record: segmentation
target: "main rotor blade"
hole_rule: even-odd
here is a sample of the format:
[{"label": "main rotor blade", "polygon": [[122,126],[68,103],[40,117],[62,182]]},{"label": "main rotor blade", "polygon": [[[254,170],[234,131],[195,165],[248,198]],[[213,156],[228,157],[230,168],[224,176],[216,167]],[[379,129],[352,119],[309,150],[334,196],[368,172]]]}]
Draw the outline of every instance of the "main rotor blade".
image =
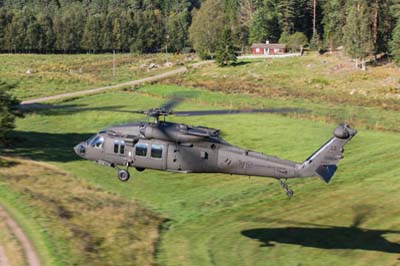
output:
[{"label": "main rotor blade", "polygon": [[254,109],[232,110],[215,110],[193,111],[182,111],[172,112],[173,115],[178,116],[196,116],[215,115],[227,115],[232,114],[253,113],[280,113],[301,112],[305,112],[305,110],[304,109],[292,108],[273,108],[269,109]]},{"label": "main rotor blade", "polygon": [[164,111],[167,112],[169,111],[180,103],[185,99],[181,97],[173,97],[170,99],[162,105],[161,105],[159,109]]}]

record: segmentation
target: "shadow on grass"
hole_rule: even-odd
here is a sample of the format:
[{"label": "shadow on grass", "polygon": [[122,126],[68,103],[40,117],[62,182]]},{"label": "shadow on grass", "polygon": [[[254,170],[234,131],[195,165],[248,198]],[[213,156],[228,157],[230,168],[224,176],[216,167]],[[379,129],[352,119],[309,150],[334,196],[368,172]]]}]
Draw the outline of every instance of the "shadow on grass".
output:
[{"label": "shadow on grass", "polygon": [[253,63],[250,61],[238,61],[236,62],[235,62],[231,65],[235,67],[237,66],[241,66]]},{"label": "shadow on grass", "polygon": [[8,160],[7,160],[0,158],[0,168],[3,167],[7,168],[15,166],[19,164],[19,162]]},{"label": "shadow on grass", "polygon": [[14,141],[10,148],[10,154],[25,157],[30,159],[43,161],[64,162],[74,161],[81,159],[73,152],[73,147],[79,143],[88,139],[94,133],[84,133],[80,134],[74,133],[64,133],[60,134],[39,132],[19,131],[13,133]]},{"label": "shadow on grass", "polygon": [[400,253],[400,243],[394,243],[389,241],[384,238],[384,235],[392,233],[396,234],[400,234],[400,231],[364,229],[352,226],[348,227],[340,227],[333,226],[329,227],[290,227],[268,228],[260,228],[241,231],[241,234],[246,237],[259,240],[262,244],[261,247],[272,247],[275,245],[271,242],[298,245],[305,247],[311,247],[323,249],[348,249],[357,250],[379,251],[387,253]]}]

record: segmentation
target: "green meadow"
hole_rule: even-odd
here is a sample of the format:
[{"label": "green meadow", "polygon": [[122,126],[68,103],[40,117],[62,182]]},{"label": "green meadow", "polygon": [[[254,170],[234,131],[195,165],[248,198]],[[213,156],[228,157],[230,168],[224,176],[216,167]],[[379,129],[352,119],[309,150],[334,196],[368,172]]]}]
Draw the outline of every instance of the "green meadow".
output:
[{"label": "green meadow", "polygon": [[[177,174],[147,170],[141,173],[133,171],[133,179],[126,183],[119,182],[115,176],[115,171],[80,159],[73,154],[72,147],[97,131],[110,125],[138,120],[144,117],[120,111],[143,109],[161,104],[168,93],[181,91],[195,95],[177,109],[183,110],[212,109],[221,108],[217,101],[224,99],[225,94],[170,86],[157,85],[145,87],[136,91],[117,91],[56,103],[59,108],[33,112],[18,122],[16,135],[20,140],[12,154],[50,163],[69,173],[80,181],[103,191],[108,191],[126,199],[136,201],[166,218],[160,229],[161,236],[155,255],[158,265],[349,265],[394,265],[398,263],[400,248],[400,215],[398,189],[398,161],[400,137],[395,133],[360,130],[358,135],[346,146],[345,159],[340,162],[338,171],[329,186],[317,178],[294,180],[289,183],[295,191],[295,196],[288,200],[277,182],[271,179],[213,174]],[[329,138],[335,125],[292,116],[258,115],[249,115],[194,117],[178,120],[190,124],[220,128],[226,140],[236,145],[296,161],[302,161]],[[230,105],[234,108],[253,103],[268,105],[260,97],[226,95]]]},{"label": "green meadow", "polygon": [[[115,54],[115,76],[113,70],[114,58],[112,54],[54,55],[48,55],[26,54],[22,55],[8,54],[0,54],[0,79],[17,85],[13,93],[22,100],[41,97],[111,85],[149,76],[167,71],[188,63],[196,58],[192,55],[153,54],[149,55],[119,54]],[[158,68],[149,69],[150,64],[157,64]],[[170,66],[164,65],[167,61],[173,64]]]},{"label": "green meadow", "polygon": [[[339,265],[399,265],[400,261],[400,190],[399,173],[400,137],[398,133],[400,118],[396,110],[369,103],[360,98],[334,104],[331,100],[317,101],[313,98],[270,96],[263,93],[237,91],[197,86],[188,83],[189,79],[208,79],[205,68],[190,73],[175,82],[186,86],[160,84],[146,86],[136,89],[120,90],[51,103],[57,108],[29,111],[24,119],[19,119],[14,136],[17,140],[13,148],[6,150],[7,160],[19,161],[19,157],[40,162],[41,167],[27,161],[0,170],[0,192],[0,200],[6,198],[10,206],[16,209],[42,254],[51,262],[46,265],[69,265],[68,258],[78,256],[73,265],[85,265],[89,262],[107,265],[285,265],[292,266]],[[72,147],[98,131],[112,125],[147,119],[125,111],[146,109],[159,106],[172,95],[181,95],[188,98],[176,110],[195,110],[240,108],[297,107],[308,111],[286,114],[250,114],[177,118],[167,117],[173,121],[219,128],[225,140],[235,145],[287,159],[302,162],[332,136],[332,131],[338,123],[345,121],[355,122],[359,134],[345,146],[344,159],[339,162],[339,168],[329,185],[316,178],[290,180],[289,184],[295,192],[294,198],[288,198],[275,179],[217,174],[180,174],[146,170],[142,173],[131,169],[132,178],[126,184],[118,181],[115,170],[82,160],[74,154]],[[252,66],[256,69],[261,65],[270,63],[257,61],[220,70],[228,73]],[[77,239],[71,232],[77,227],[92,241]],[[31,194],[40,193],[56,202],[31,199]],[[59,205],[72,214],[72,218],[60,218]],[[77,248],[88,243],[93,247],[88,250]],[[134,255],[132,260],[125,259],[130,249]],[[23,178],[19,171],[29,172],[29,178]],[[295,65],[297,59],[289,59],[287,65]],[[28,211],[18,204],[30,204]],[[6,176],[21,176],[15,180]],[[104,225],[109,220],[110,230]],[[50,223],[40,223],[44,218]],[[120,237],[127,234],[133,237]]]}]

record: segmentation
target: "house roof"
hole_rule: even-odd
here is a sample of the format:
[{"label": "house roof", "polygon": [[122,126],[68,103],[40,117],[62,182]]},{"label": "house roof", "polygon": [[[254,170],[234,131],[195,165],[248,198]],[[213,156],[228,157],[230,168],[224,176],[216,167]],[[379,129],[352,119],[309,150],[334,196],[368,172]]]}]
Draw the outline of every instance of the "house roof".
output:
[{"label": "house roof", "polygon": [[273,48],[271,49],[278,48],[286,48],[286,45],[285,44],[269,43],[270,44],[262,43],[253,43],[251,47],[252,48]]}]

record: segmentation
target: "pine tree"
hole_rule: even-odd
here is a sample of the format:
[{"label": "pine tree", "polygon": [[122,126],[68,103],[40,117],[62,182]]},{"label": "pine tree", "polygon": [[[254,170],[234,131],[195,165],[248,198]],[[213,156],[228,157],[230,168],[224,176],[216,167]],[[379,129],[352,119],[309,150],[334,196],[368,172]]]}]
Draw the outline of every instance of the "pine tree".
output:
[{"label": "pine tree", "polygon": [[251,22],[250,29],[249,43],[260,42],[264,42],[268,40],[272,42],[277,42],[281,33],[279,23],[278,17],[276,11],[270,6],[261,6],[255,13]]},{"label": "pine tree", "polygon": [[101,25],[102,18],[100,14],[96,14],[98,15],[89,16],[88,20],[86,22],[83,34],[81,43],[81,47],[86,50],[93,51],[93,54],[94,53],[102,48],[102,33],[101,35],[102,23]]},{"label": "pine tree", "polygon": [[20,103],[15,97],[10,95],[10,90],[14,88],[15,86],[6,83],[0,80],[0,144],[7,144],[8,138],[10,133],[15,127],[14,123],[16,117],[20,117],[22,116],[19,112],[16,107]]},{"label": "pine tree", "polygon": [[232,37],[232,32],[229,26],[226,26],[224,30],[220,41],[217,48],[215,59],[216,63],[220,66],[226,66],[236,62],[237,60],[235,49]]},{"label": "pine tree", "polygon": [[82,40],[83,30],[85,26],[84,22],[86,22],[82,19],[84,16],[82,10],[78,4],[68,6],[68,7],[63,15],[62,20],[62,28],[60,28],[60,35],[62,35],[61,39],[62,41],[61,45],[61,49],[65,52],[76,52],[80,51],[81,47],[80,45]]},{"label": "pine tree", "polygon": [[41,30],[41,47],[46,53],[49,52],[53,52],[55,48],[54,45],[55,45],[56,37],[53,30],[53,22],[50,16],[40,16],[38,19],[38,23],[40,24]]},{"label": "pine tree", "polygon": [[356,60],[356,66],[358,69],[358,60],[361,60],[362,64],[362,69],[365,70],[365,58],[372,50],[372,44],[371,21],[370,10],[367,4],[363,1],[356,0],[354,4],[349,7],[349,11],[344,29],[344,34],[345,48],[346,52]]},{"label": "pine tree", "polygon": [[279,3],[279,11],[280,17],[279,21],[282,31],[291,34],[295,32],[295,27],[297,8],[297,0],[281,0]]},{"label": "pine tree", "polygon": [[4,36],[4,48],[9,51],[12,52],[22,51],[25,47],[26,26],[24,24],[24,17],[21,12],[15,12],[10,23],[9,23],[5,29]]},{"label": "pine tree", "polygon": [[393,36],[391,41],[390,42],[390,48],[391,54],[393,57],[394,62],[399,66],[400,66],[400,24],[398,21],[397,24],[393,31]]},{"label": "pine tree", "polygon": [[103,33],[102,40],[102,49],[106,51],[109,51],[113,49],[112,44],[112,38],[113,24],[114,16],[112,12],[111,12],[107,14],[103,23],[103,27],[101,32]]},{"label": "pine tree", "polygon": [[189,13],[186,9],[186,11],[182,11],[178,13],[174,12],[171,12],[168,18],[166,33],[168,37],[167,39],[168,49],[169,50],[174,52],[178,51],[182,51],[186,46],[188,37],[187,33],[189,25]]},{"label": "pine tree", "polygon": [[5,50],[4,44],[5,38],[5,30],[8,24],[11,23],[12,17],[12,16],[6,8],[0,8],[0,51],[3,50]]},{"label": "pine tree", "polygon": [[323,25],[324,29],[325,38],[324,38],[327,45],[332,52],[337,47],[343,44],[342,40],[343,38],[343,28],[346,23],[345,0],[329,0],[331,1],[326,1],[323,7],[324,9],[324,16],[322,20]]},{"label": "pine tree", "polygon": [[392,4],[392,13],[393,17],[397,18],[396,25],[393,31],[393,36],[390,42],[390,52],[393,58],[393,60],[399,67],[400,65],[400,0],[394,0]]},{"label": "pine tree", "polygon": [[39,23],[37,23],[36,19],[32,19],[32,20],[29,24],[26,31],[25,42],[26,45],[25,48],[28,52],[40,51],[43,47],[45,43],[41,42],[42,38],[42,30]]}]

